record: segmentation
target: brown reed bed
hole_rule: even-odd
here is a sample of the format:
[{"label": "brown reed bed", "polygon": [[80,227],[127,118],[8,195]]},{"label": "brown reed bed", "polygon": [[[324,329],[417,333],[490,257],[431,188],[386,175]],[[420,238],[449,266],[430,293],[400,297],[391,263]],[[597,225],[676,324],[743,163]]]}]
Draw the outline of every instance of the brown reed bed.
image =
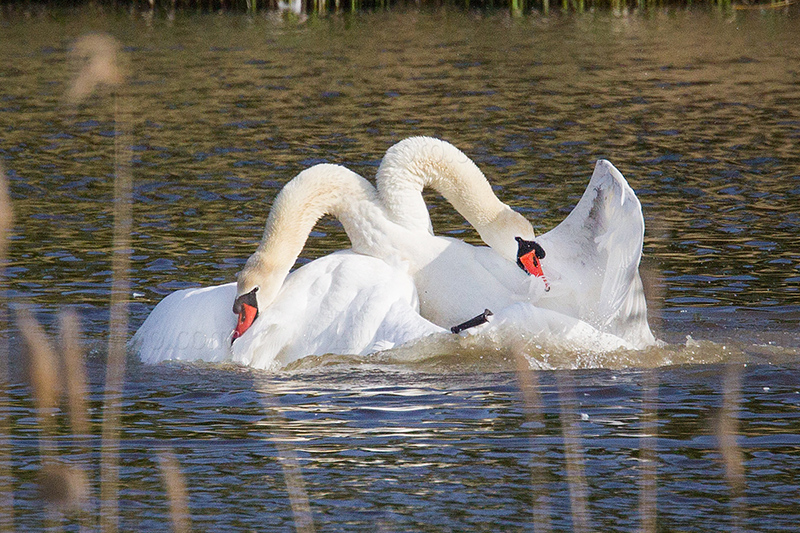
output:
[{"label": "brown reed bed", "polygon": [[[39,440],[41,465],[39,479],[39,489],[48,507],[45,529],[61,530],[62,518],[77,513],[81,530],[94,528],[97,517],[101,531],[112,532],[119,529],[119,448],[121,425],[121,400],[124,384],[128,322],[129,275],[132,217],[132,180],[130,172],[131,115],[121,90],[124,86],[124,73],[118,57],[119,44],[111,36],[93,33],[78,40],[73,49],[76,75],[66,95],[66,104],[76,106],[98,90],[109,87],[114,101],[115,142],[114,196],[113,201],[114,231],[112,247],[112,278],[108,348],[103,416],[101,427],[100,506],[95,512],[85,508],[90,485],[83,465],[59,463],[54,415],[59,409],[64,394],[71,436],[76,447],[88,449],[92,431],[87,403],[87,382],[77,316],[71,311],[61,312],[59,348],[52,343],[42,327],[29,311],[20,308],[17,313],[17,325],[24,342],[40,434]],[[173,529],[180,532],[191,531],[185,485],[174,456],[162,451],[159,460],[170,505]],[[11,229],[11,207],[5,175],[0,171],[0,236],[5,237]],[[3,530],[13,531],[13,504],[11,487],[2,487],[4,517]],[[5,263],[6,239],[2,238],[0,248],[0,262]],[[8,424],[2,423],[0,428],[2,439],[7,440]],[[8,461],[3,453],[2,462],[6,475]],[[3,354],[3,370],[8,360],[7,348]]]}]

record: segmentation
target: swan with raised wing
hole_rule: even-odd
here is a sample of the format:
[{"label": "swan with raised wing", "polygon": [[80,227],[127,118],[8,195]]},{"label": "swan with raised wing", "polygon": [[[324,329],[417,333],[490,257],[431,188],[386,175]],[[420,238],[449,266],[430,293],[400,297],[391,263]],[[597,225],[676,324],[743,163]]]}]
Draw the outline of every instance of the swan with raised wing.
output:
[{"label": "swan with raised wing", "polygon": [[[492,268],[502,272],[507,261],[481,247],[403,227],[388,219],[373,186],[356,174],[338,165],[317,165],[300,173],[281,190],[271,209],[261,243],[240,272],[237,284],[174,292],[159,303],[134,336],[130,344],[144,362],[152,363],[168,359],[218,361],[228,360],[260,368],[282,366],[304,356],[329,353],[362,354],[391,347],[433,333],[447,332],[418,314],[417,292],[411,276],[433,271],[432,262],[446,269],[447,278],[462,280],[453,287],[428,285],[430,303],[451,309],[475,305],[474,301],[493,303],[499,309],[520,300],[505,288],[511,281],[499,278]],[[354,249],[319,258],[287,276],[317,219],[329,213],[341,220]],[[544,334],[571,320],[552,311],[537,326]],[[518,281],[527,281],[528,276],[514,266],[505,272]],[[609,340],[613,347],[625,345],[620,339]]]},{"label": "swan with raised wing", "polygon": [[[620,172],[608,161],[599,159],[584,194],[569,215],[555,228],[535,238],[531,223],[496,197],[483,173],[464,153],[446,141],[427,137],[412,137],[399,142],[388,150],[377,172],[378,191],[390,219],[410,229],[432,232],[428,211],[421,192],[428,186],[440,192],[477,231],[484,242],[508,261],[499,267],[504,273],[516,259],[533,276],[528,283],[513,283],[506,286],[523,300],[585,321],[597,329],[621,337],[634,348],[643,348],[656,342],[648,324],[646,300],[638,270],[644,238],[644,221],[639,200]],[[445,282],[436,272],[414,277],[420,296],[422,315],[437,322],[437,308],[430,309],[426,298],[428,286],[440,286]],[[543,250],[540,259],[529,251]],[[485,248],[481,255],[492,256],[492,252]]]}]

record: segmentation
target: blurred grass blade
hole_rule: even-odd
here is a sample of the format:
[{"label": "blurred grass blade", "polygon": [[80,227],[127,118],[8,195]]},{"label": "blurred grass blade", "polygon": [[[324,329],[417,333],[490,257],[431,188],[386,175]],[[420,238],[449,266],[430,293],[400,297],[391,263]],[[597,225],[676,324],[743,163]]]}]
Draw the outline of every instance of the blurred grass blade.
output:
[{"label": "blurred grass blade", "polygon": [[[523,349],[519,347],[512,349],[517,368],[517,374],[525,407],[525,418],[531,428],[541,428],[540,432],[544,437],[545,431],[544,410],[539,386],[539,382],[536,372],[530,368],[530,363],[524,355]],[[544,472],[546,465],[546,452],[538,456],[533,455],[531,462],[531,476],[534,531],[538,533],[548,533],[552,532],[550,495]],[[531,454],[535,448],[535,440],[536,434],[531,434]]]},{"label": "blurred grass blade", "polygon": [[158,454],[158,460],[163,478],[170,507],[170,515],[174,533],[188,533],[191,529],[190,518],[186,485],[177,460],[171,452],[163,451]]},{"label": "blurred grass blade", "polygon": [[560,414],[563,437],[567,479],[570,496],[570,506],[572,518],[572,530],[576,532],[590,532],[588,505],[588,492],[584,469],[584,460],[580,442],[579,419],[574,389],[574,381],[572,375],[567,372],[558,372],[557,378],[560,400]]},{"label": "blurred grass blade", "polygon": [[119,450],[119,438],[121,411],[121,400],[125,370],[125,345],[128,323],[128,298],[129,290],[128,271],[130,259],[130,233],[132,225],[131,202],[132,179],[130,173],[130,119],[125,99],[118,93],[125,80],[124,69],[120,66],[119,43],[113,37],[103,34],[90,34],[78,38],[73,49],[73,57],[78,66],[76,75],[66,95],[68,101],[73,104],[80,103],[101,87],[109,87],[113,90],[115,133],[115,166],[113,212],[114,222],[113,242],[111,251],[112,273],[108,351],[106,374],[101,456],[100,519],[102,530],[113,533],[118,530]]},{"label": "blurred grass blade", "polygon": [[75,312],[71,310],[60,313],[60,328],[61,344],[63,352],[64,380],[72,432],[76,440],[87,440],[90,436],[88,419],[86,375],[79,338],[79,321]]},{"label": "blurred grass blade", "polygon": [[100,33],[85,35],[76,40],[71,51],[72,60],[76,67],[76,73],[67,91],[66,96],[68,103],[75,105],[82,102],[102,86],[108,86],[113,88],[121,86],[124,80],[123,70],[120,66],[118,52],[120,47],[116,39],[109,35]]},{"label": "blurred grass blade", "polygon": [[49,439],[53,429],[52,414],[58,403],[59,387],[58,378],[59,374],[56,354],[42,327],[28,309],[19,309],[17,313],[17,323],[28,354],[28,367],[29,375],[37,410],[37,415],[39,427],[44,437],[40,439],[40,446],[43,457],[49,456],[52,449],[52,444]]},{"label": "blurred grass blade", "polygon": [[[287,436],[282,434],[282,430],[273,431],[272,439],[278,454],[278,461],[284,475],[294,519],[295,530],[299,533],[313,533],[315,529],[309,499],[302,476],[302,471],[295,453],[287,443]],[[272,417],[276,423],[275,428],[283,428],[285,424],[271,393],[263,382],[255,382],[256,389],[260,394],[261,399],[267,413],[273,413]]]},{"label": "blurred grass blade", "polygon": [[[5,334],[0,333],[0,532],[14,531],[14,503],[13,486],[11,479],[10,434],[11,428],[8,396],[6,388],[9,382],[9,375],[8,371],[9,359],[8,339]],[[0,164],[0,290],[1,294],[6,294],[5,271],[8,238],[11,232],[13,224],[13,212],[9,192],[8,182],[2,164]],[[0,329],[7,332],[8,314],[4,297],[0,302]]]},{"label": "blurred grass blade", "polygon": [[640,516],[640,532],[645,533],[655,533],[657,524],[657,462],[656,447],[658,428],[658,413],[657,409],[658,389],[658,382],[655,370],[649,369],[644,371],[642,384],[643,392],[641,421],[640,454],[639,512]]},{"label": "blurred grass blade", "polygon": [[723,403],[718,426],[718,439],[723,462],[725,467],[725,477],[731,493],[732,517],[732,532],[744,531],[744,524],[746,517],[746,482],[744,464],[744,455],[737,441],[737,437],[739,430],[738,411],[741,400],[741,366],[733,364],[729,364],[726,369],[722,384],[723,390]]}]

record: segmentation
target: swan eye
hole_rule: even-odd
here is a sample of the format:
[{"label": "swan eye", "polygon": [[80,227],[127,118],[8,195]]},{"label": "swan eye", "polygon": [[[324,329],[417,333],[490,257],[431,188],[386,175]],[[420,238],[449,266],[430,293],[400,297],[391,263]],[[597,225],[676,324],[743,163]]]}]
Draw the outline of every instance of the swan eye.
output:
[{"label": "swan eye", "polygon": [[249,305],[257,309],[258,305],[256,294],[259,289],[260,288],[256,287],[247,293],[239,296],[235,299],[233,306],[233,314],[240,314],[242,310],[242,306],[245,304]]}]

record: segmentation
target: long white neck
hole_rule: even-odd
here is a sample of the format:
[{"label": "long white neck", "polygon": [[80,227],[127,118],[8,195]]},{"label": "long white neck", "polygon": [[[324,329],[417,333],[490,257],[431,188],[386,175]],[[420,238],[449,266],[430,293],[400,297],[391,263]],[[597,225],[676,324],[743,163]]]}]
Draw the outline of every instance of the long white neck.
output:
[{"label": "long white neck", "polygon": [[266,306],[271,303],[302,250],[313,227],[322,216],[329,214],[339,219],[354,246],[365,246],[361,241],[368,238],[363,231],[364,219],[375,218],[376,213],[384,216],[375,189],[367,180],[342,166],[327,164],[320,164],[303,171],[287,184],[275,198],[267,220],[261,243],[248,260],[238,278],[238,295],[245,294],[258,286],[257,298],[260,306]]},{"label": "long white neck", "polygon": [[517,246],[514,237],[519,236],[529,240],[533,239],[534,233],[530,223],[497,198],[483,173],[465,154],[448,142],[428,137],[412,137],[397,143],[388,150],[381,163],[376,176],[380,199],[390,219],[406,228],[423,231],[432,231],[427,208],[421,193],[427,185],[440,193],[478,231],[483,241],[507,259],[515,261]]}]

